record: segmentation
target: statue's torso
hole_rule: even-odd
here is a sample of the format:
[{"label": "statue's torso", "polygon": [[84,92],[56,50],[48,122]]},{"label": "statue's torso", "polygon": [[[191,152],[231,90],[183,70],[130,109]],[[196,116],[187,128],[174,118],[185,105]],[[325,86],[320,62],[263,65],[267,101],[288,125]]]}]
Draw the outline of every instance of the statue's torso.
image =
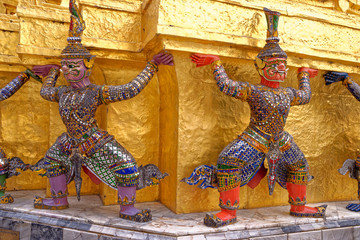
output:
[{"label": "statue's torso", "polygon": [[79,138],[83,136],[91,130],[95,126],[97,126],[96,120],[94,119],[95,113],[99,105],[99,86],[91,84],[91,85],[81,88],[77,89],[70,87],[65,87],[59,91],[59,112],[63,122],[67,129],[67,133],[73,138]]},{"label": "statue's torso", "polygon": [[282,137],[281,136],[284,130],[285,124],[290,108],[291,100],[288,91],[284,88],[269,88],[261,85],[257,85],[252,87],[251,95],[248,101],[251,111],[250,126],[255,127],[259,130],[265,133],[270,135],[274,138]]}]

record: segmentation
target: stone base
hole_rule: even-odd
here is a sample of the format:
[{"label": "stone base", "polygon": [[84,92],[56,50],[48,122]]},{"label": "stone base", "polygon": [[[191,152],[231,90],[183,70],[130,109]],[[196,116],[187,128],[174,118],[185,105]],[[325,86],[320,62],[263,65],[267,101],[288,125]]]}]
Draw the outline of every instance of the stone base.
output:
[{"label": "stone base", "polygon": [[[289,215],[289,206],[238,210],[238,223],[216,229],[203,226],[204,213],[182,214],[176,215],[160,203],[155,202],[135,204],[139,209],[150,208],[153,214],[153,221],[146,223],[139,223],[131,222],[118,218],[119,206],[103,206],[98,196],[82,196],[79,203],[75,197],[69,197],[70,209],[56,211],[33,209],[33,195],[45,196],[45,191],[17,191],[11,193],[15,200],[14,204],[0,205],[0,235],[7,234],[15,239],[20,239],[16,236],[17,232],[21,239],[54,240],[71,239],[102,240],[135,239],[200,239],[231,239],[284,240],[288,239],[337,240],[360,239],[360,213],[348,211],[345,207],[349,202],[334,202],[326,203],[328,207],[325,219],[296,218]],[[309,204],[315,206],[321,204]]]}]

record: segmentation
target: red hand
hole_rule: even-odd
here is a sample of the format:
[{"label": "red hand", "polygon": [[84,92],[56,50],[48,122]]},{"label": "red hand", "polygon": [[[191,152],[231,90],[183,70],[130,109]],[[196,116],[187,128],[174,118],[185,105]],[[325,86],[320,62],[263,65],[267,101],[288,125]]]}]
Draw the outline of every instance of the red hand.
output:
[{"label": "red hand", "polygon": [[219,57],[215,55],[199,54],[194,54],[191,56],[192,62],[194,62],[196,65],[196,67],[199,67],[211,64],[212,63],[215,61],[220,60],[220,58]]},{"label": "red hand", "polygon": [[48,64],[50,65],[40,65],[34,66],[32,70],[35,74],[43,77],[47,76],[51,68],[54,68],[59,70],[61,67],[57,65],[53,64]]},{"label": "red hand", "polygon": [[309,73],[309,77],[312,78],[317,76],[318,72],[318,70],[317,69],[313,69],[305,67],[302,67],[298,69],[298,73],[301,72],[307,72]]}]

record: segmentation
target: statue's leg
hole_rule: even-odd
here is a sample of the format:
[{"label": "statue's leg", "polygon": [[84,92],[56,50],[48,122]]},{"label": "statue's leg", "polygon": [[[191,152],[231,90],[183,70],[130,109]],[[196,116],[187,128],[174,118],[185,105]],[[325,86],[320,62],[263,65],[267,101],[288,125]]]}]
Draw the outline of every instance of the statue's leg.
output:
[{"label": "statue's leg", "polygon": [[244,185],[251,181],[261,167],[264,159],[264,154],[260,152],[241,139],[236,139],[227,146],[221,153],[218,159],[217,178],[218,190],[220,195],[219,200],[219,204],[221,211],[214,215],[212,214],[207,214],[204,220],[205,225],[212,227],[218,227],[230,224],[236,222],[236,211],[239,207],[239,197],[240,185]]},{"label": "statue's leg", "polygon": [[212,214],[207,214],[204,219],[204,225],[211,227],[218,227],[228,225],[236,222],[236,211],[239,207],[239,200],[240,180],[239,182],[240,169],[233,168],[231,169],[224,165],[218,165],[217,175],[218,183],[218,190],[220,194],[219,200],[219,204],[221,211],[214,215]]},{"label": "statue's leg", "polygon": [[103,146],[91,156],[85,160],[86,167],[101,180],[108,185],[118,190],[118,194],[120,207],[120,211],[119,216],[125,219],[140,222],[145,222],[151,220],[151,215],[150,210],[140,210],[135,208],[136,188],[138,184],[139,174],[137,165],[132,155],[123,147],[117,142],[114,140],[107,143]]},{"label": "statue's leg", "polygon": [[0,176],[0,204],[5,204],[14,202],[14,201],[13,197],[9,194],[7,194],[5,195],[6,186],[6,182],[7,174],[3,174],[1,175]]},{"label": "statue's leg", "polygon": [[136,187],[138,179],[138,170],[135,162],[125,164],[120,164],[113,168],[112,169],[115,175],[117,181],[118,197],[118,201],[120,205],[120,217],[124,218],[125,215],[133,216],[141,212],[139,209],[135,208],[134,203],[135,205],[136,199]]},{"label": "statue's leg", "polygon": [[130,215],[134,215],[140,212],[141,211],[134,207],[136,195],[136,187],[134,186],[128,186],[130,187],[122,186],[118,186],[118,198],[120,206],[120,212],[121,214]]},{"label": "statue's leg", "polygon": [[317,207],[313,207],[305,206],[306,202],[306,185],[302,184],[296,184],[289,182],[288,181],[286,185],[289,195],[289,202],[291,206],[290,211],[290,215],[298,217],[324,217],[326,208],[326,206],[324,205]]},{"label": "statue's leg", "polygon": [[8,165],[7,165],[5,152],[0,147],[0,204],[6,204],[14,202],[14,201],[13,197],[9,194],[5,194],[6,186],[6,180],[8,176]]},{"label": "statue's leg", "polygon": [[67,187],[65,174],[61,174],[57,176],[49,177],[50,184],[51,198],[52,199],[45,199],[38,197],[35,198],[34,203],[34,207],[40,209],[45,209],[56,210],[65,209],[69,207],[69,205],[67,199],[68,192],[67,191]]},{"label": "statue's leg", "polygon": [[1,176],[0,174],[0,197],[3,197],[5,195],[6,185],[6,174],[2,174]]},{"label": "statue's leg", "polygon": [[120,207],[120,211],[119,215],[121,219],[122,218],[138,222],[146,222],[151,220],[152,216],[150,210],[146,209],[141,211],[134,206],[136,199],[136,187],[138,183],[139,174],[137,166],[135,160],[134,162],[130,161],[125,164],[120,164],[116,166],[116,167],[112,169],[115,175],[117,180],[118,190],[118,196]]},{"label": "statue's leg", "polygon": [[[289,194],[289,202],[291,206],[290,211],[291,216],[303,217],[325,217],[326,205],[324,205],[317,207],[310,207],[306,206],[306,187],[308,182],[309,174],[309,169],[308,164],[305,157],[296,144],[293,141],[290,148],[285,151],[279,163],[279,168],[286,170],[286,174],[279,174],[280,177],[278,180],[280,185],[284,186],[284,180],[286,181],[286,188]],[[286,179],[281,179],[280,178],[286,175]]]},{"label": "statue's leg", "polygon": [[40,209],[45,209],[56,210],[65,209],[69,207],[68,200],[67,201],[68,189],[67,191],[66,169],[63,164],[63,162],[68,160],[68,156],[64,155],[59,149],[54,146],[52,146],[48,151],[44,159],[46,167],[46,174],[49,179],[50,183],[50,187],[51,197],[50,199],[46,199],[36,196],[34,200],[34,207]]}]

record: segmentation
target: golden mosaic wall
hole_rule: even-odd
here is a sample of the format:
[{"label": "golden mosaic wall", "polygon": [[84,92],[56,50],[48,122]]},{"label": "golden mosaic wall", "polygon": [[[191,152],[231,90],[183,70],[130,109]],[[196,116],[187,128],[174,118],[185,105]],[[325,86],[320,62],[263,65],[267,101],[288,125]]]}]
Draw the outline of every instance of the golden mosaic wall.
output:
[{"label": "golden mosaic wall", "polygon": [[[330,0],[326,1],[304,0],[253,1],[239,0],[123,0],[79,0],[87,28],[84,33],[83,42],[97,57],[91,80],[97,84],[120,84],[127,83],[140,72],[152,55],[163,49],[174,53],[175,67],[160,67],[160,71],[145,90],[136,98],[100,108],[97,115],[100,126],[106,129],[133,154],[139,164],[153,163],[170,174],[159,187],[154,187],[139,191],[137,201],[150,201],[159,200],[176,213],[216,210],[218,193],[212,189],[203,190],[178,182],[189,175],[193,168],[201,164],[215,164],[220,151],[240,133],[244,130],[249,121],[249,107],[244,103],[220,93],[212,76],[210,67],[195,68],[188,58],[194,52],[216,54],[220,56],[231,79],[259,83],[259,78],[251,61],[265,43],[266,23],[262,8],[267,7],[282,13],[279,29],[282,48],[288,53],[289,75],[283,86],[297,87],[296,69],[301,66],[320,69],[319,76],[311,80],[313,96],[310,104],[293,108],[288,119],[286,129],[291,133],[309,161],[311,174],[316,177],[308,187],[308,202],[315,202],[356,199],[357,185],[355,181],[338,174],[337,170],[345,159],[355,157],[360,141],[358,134],[360,127],[360,105],[340,83],[325,87],[322,76],[326,70],[347,71],[360,83],[359,55],[360,49],[359,4],[352,0]],[[3,86],[27,66],[39,64],[59,63],[58,55],[66,43],[66,36],[69,23],[68,0],[0,0],[0,85]],[[0,143],[9,156],[18,156],[28,163],[34,163],[44,155],[47,149],[65,129],[58,114],[57,104],[45,101],[39,95],[41,84],[30,80],[13,98],[0,103]],[[287,192],[277,186],[273,196],[268,196],[267,183],[265,179],[256,189],[252,190],[246,186],[241,189],[241,207],[248,208],[287,204]],[[8,180],[8,189],[48,189],[46,180],[29,172]],[[115,204],[117,199],[115,191],[101,184],[97,187],[84,175],[83,194],[99,194],[105,204]],[[70,185],[70,193],[75,194],[74,186]],[[59,83],[65,84],[65,80],[60,78]]]}]

